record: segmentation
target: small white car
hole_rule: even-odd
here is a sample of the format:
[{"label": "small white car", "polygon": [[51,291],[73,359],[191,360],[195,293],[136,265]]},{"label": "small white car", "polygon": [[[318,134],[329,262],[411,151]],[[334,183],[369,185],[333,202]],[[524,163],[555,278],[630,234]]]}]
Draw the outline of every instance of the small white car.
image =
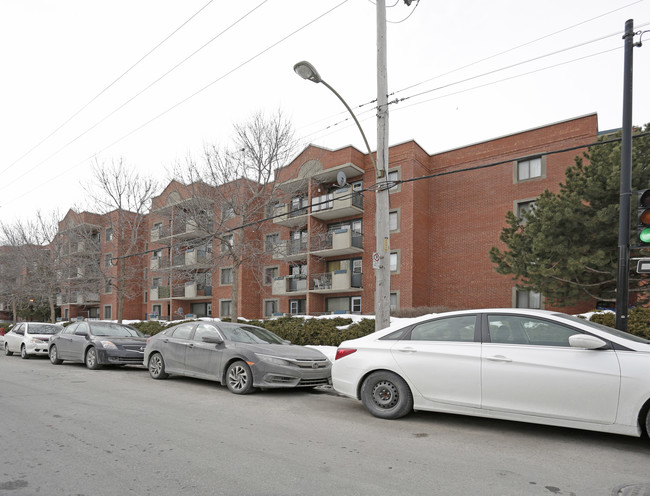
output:
[{"label": "small white car", "polygon": [[480,309],[439,314],[401,327],[392,327],[339,345],[332,370],[333,387],[338,393],[361,400],[370,413],[380,418],[393,419],[401,417],[414,410],[442,412],[552,425],[636,436],[650,431],[650,341],[624,332],[561,313],[522,309]]},{"label": "small white car", "polygon": [[4,337],[4,349],[5,355],[10,356],[18,352],[24,360],[33,355],[48,356],[48,344],[50,337],[58,333],[63,330],[63,326],[57,324],[36,322],[23,322],[15,325],[10,332],[6,333]]}]

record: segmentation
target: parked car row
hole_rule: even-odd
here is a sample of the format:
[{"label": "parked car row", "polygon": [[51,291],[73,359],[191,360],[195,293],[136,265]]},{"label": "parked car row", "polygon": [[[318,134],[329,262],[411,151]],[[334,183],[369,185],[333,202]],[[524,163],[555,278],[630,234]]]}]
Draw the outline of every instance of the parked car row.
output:
[{"label": "parked car row", "polygon": [[325,355],[316,349],[291,344],[270,331],[252,325],[206,321],[183,323],[165,330],[152,337],[146,336],[132,326],[104,321],[80,321],[65,327],[53,324],[27,323],[18,324],[7,336],[5,355],[20,351],[25,359],[32,354],[48,355],[52,364],[59,365],[66,361],[84,363],[90,369],[98,369],[105,365],[144,365],[153,379],[165,379],[171,374],[201,378],[219,382],[236,394],[245,394],[256,388],[316,387],[331,384],[331,363]]},{"label": "parked car row", "polygon": [[[130,326],[95,321],[74,323],[47,340],[47,352],[53,365],[66,360],[84,362],[88,368],[95,369],[104,364],[121,365],[132,363],[145,365],[153,379],[162,379],[175,374],[217,381],[236,394],[246,394],[254,388],[313,387],[331,383],[338,393],[360,400],[371,414],[382,419],[397,419],[417,410],[462,414],[639,436],[650,431],[650,341],[624,332],[564,314],[545,311],[514,309],[496,309],[453,312],[423,318],[404,326],[392,327],[339,345],[333,365],[321,352],[312,348],[292,345],[266,329],[246,324],[203,321],[179,324],[149,338]],[[18,349],[14,343],[11,348],[5,347],[6,355]]]}]

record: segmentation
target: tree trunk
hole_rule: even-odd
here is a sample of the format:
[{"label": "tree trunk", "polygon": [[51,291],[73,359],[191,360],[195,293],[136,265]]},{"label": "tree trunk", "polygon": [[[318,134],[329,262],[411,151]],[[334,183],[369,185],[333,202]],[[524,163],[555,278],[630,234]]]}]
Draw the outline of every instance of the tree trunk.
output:
[{"label": "tree trunk", "polygon": [[239,287],[239,278],[240,266],[239,262],[234,261],[233,265],[232,282],[232,291],[231,314],[231,322],[237,322],[239,315],[238,301]]},{"label": "tree trunk", "polygon": [[56,309],[55,305],[54,298],[50,293],[48,296],[48,302],[50,310],[50,320],[52,323],[56,323]]}]

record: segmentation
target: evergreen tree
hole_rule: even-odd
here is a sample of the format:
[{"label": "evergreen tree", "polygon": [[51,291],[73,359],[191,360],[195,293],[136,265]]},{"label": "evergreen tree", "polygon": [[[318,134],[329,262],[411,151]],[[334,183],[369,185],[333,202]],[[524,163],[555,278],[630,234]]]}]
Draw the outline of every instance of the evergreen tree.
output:
[{"label": "evergreen tree", "polygon": [[[590,298],[614,302],[618,267],[618,240],[621,146],[620,140],[590,147],[583,157],[575,157],[575,164],[566,169],[566,182],[560,185],[559,194],[547,190],[538,198],[534,207],[519,218],[509,211],[506,217],[507,227],[503,228],[500,238],[507,247],[503,251],[497,247],[491,247],[490,258],[499,274],[512,275],[520,289],[539,291],[554,305],[567,305]],[[644,132],[637,128],[637,136],[633,141],[633,170],[632,175],[633,191],[650,188],[650,133],[650,125],[646,125]],[[640,285],[642,277],[634,272],[635,266],[631,263],[630,290],[643,300],[644,285]],[[637,198],[633,193],[632,206],[631,246],[636,244],[636,216]],[[607,141],[613,139],[609,136],[600,140]],[[635,250],[634,256],[642,254]]]}]

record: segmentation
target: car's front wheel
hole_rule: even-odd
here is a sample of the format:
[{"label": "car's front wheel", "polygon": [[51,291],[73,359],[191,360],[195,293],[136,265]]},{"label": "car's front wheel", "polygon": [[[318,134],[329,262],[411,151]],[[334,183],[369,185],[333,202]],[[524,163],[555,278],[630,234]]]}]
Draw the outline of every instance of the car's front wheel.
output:
[{"label": "car's front wheel", "polygon": [[364,381],[361,388],[361,398],[364,405],[371,414],[377,417],[385,419],[396,419],[404,416],[411,412],[413,408],[413,397],[410,389],[407,383],[397,374],[387,371],[378,371],[369,375]]},{"label": "car's front wheel", "polygon": [[21,358],[24,359],[29,359],[30,357],[26,351],[26,349],[25,345],[22,345],[21,348]]},{"label": "car's front wheel", "polygon": [[646,413],[645,428],[646,426],[646,434],[650,439],[650,407]]},{"label": "car's front wheel", "polygon": [[13,354],[14,353],[10,351],[7,343],[5,343],[4,348],[4,352],[6,356],[12,356]]},{"label": "car's front wheel", "polygon": [[91,346],[86,352],[85,359],[85,363],[88,369],[95,370],[101,368],[101,365],[98,360],[96,348]]},{"label": "car's front wheel", "polygon": [[59,365],[63,363],[63,360],[59,359],[58,357],[58,353],[56,345],[52,345],[49,350],[49,358],[51,363],[55,365]]},{"label": "car's front wheel", "polygon": [[163,357],[160,353],[153,353],[149,359],[148,368],[150,375],[153,379],[165,379],[169,376],[165,371],[165,365]]},{"label": "car's front wheel", "polygon": [[227,386],[230,391],[235,394],[246,394],[250,392],[252,388],[253,380],[252,372],[248,364],[243,361],[235,361],[227,368],[226,378]]}]

